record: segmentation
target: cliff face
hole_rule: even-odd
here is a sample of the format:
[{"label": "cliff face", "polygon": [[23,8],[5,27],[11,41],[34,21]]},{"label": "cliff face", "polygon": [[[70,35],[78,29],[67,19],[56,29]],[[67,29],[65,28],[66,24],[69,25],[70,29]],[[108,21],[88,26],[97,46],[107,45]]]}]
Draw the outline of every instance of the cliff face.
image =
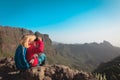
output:
[{"label": "cliff face", "polygon": [[[21,28],[17,28],[5,27],[0,26],[0,56],[3,56],[1,57],[5,56],[6,57],[15,55],[14,54],[17,46],[18,46],[20,38],[25,34],[34,34],[32,31]],[[45,44],[45,53],[48,54],[56,54],[54,49],[52,45],[52,43],[48,35],[46,34],[42,34],[38,32],[37,33],[42,36]]]}]

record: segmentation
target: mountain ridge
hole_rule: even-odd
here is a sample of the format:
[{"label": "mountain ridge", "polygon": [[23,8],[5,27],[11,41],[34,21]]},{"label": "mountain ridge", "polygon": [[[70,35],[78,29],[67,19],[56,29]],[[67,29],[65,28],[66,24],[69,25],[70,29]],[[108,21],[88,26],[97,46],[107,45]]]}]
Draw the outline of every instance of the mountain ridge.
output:
[{"label": "mountain ridge", "polygon": [[[64,57],[68,63],[69,64],[71,65],[69,66],[74,66],[75,68],[79,68],[78,67],[83,69],[80,65],[88,66],[92,68],[94,69],[96,67],[101,63],[104,62],[106,62],[118,56],[119,54],[120,56],[120,49],[119,47],[115,47],[111,45],[108,41],[102,41],[104,42],[97,44],[99,43],[93,42],[93,43],[77,44],[65,44],[61,43],[53,44],[57,50],[59,52],[57,53],[61,55],[60,56]],[[85,69],[88,70],[90,69],[87,69],[88,67]]]}]

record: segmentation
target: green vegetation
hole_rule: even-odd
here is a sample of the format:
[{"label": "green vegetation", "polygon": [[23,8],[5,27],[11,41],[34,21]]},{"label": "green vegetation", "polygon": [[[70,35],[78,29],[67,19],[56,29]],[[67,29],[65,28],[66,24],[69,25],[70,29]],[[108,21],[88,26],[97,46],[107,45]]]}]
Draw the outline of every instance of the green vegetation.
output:
[{"label": "green vegetation", "polygon": [[[59,58],[61,59],[64,58],[63,60],[67,62],[67,64],[68,64],[72,67],[79,70],[83,69],[82,70],[91,72],[92,71],[96,68],[97,68],[100,63],[103,62],[110,60],[115,57],[119,55],[120,53],[120,48],[115,47],[110,44],[109,42],[105,41],[104,42],[99,44],[97,43],[93,43],[87,44],[89,43],[83,44],[63,44],[59,43],[53,44],[53,45],[58,53],[59,54]],[[54,58],[52,58],[56,61],[58,59]],[[62,61],[61,63],[63,63]]]},{"label": "green vegetation", "polygon": [[70,63],[67,59],[63,57],[58,54],[52,56],[51,55],[47,55],[47,62],[50,64],[61,64],[69,66],[71,65],[68,63]]},{"label": "green vegetation", "polygon": [[[72,57],[72,58],[68,56],[64,57],[66,56],[62,56],[59,54],[55,54],[57,55],[54,55],[50,56],[52,55],[47,55],[47,63],[52,64],[60,64],[68,66],[73,69],[81,70],[86,71],[88,71],[92,68],[90,67],[91,68],[86,67],[84,63],[83,64],[80,60],[76,61],[78,60],[74,57]],[[84,65],[84,69],[83,67]],[[75,61],[75,59],[76,59],[76,60]],[[79,62],[78,63],[78,61],[79,61]]]},{"label": "green vegetation", "polygon": [[101,64],[94,72],[97,73],[99,73],[103,75],[105,74],[107,79],[108,80],[119,80],[120,78],[120,57],[118,57],[114,59],[113,60],[106,63]]},{"label": "green vegetation", "polygon": [[95,74],[95,77],[99,80],[107,80],[106,75],[99,74]]},{"label": "green vegetation", "polygon": [[14,57],[14,54],[12,53],[0,53],[0,57]]}]

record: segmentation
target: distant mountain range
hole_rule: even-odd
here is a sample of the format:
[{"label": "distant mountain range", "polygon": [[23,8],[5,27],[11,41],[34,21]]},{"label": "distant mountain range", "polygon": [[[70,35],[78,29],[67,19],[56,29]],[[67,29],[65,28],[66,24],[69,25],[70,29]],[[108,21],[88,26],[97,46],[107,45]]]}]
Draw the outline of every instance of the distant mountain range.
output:
[{"label": "distant mountain range", "polygon": [[[48,34],[42,34],[39,32],[35,32],[38,33],[39,33],[40,37],[41,35],[44,41],[45,47],[44,53],[48,54],[47,55],[47,61],[45,61],[49,64],[61,64],[66,65],[72,68],[79,69],[77,70],[82,70],[91,71],[95,69],[100,63],[109,61],[114,58],[120,55],[120,48],[118,47],[112,46],[109,42],[105,41],[99,44],[94,42],[94,43],[76,44],[64,44],[56,42],[52,42],[52,40],[50,39]],[[19,43],[20,38],[25,34],[35,34],[31,31],[23,28],[16,28],[5,26],[7,27],[0,26],[0,57],[7,57],[12,56],[13,58],[16,49]]]},{"label": "distant mountain range", "polygon": [[[91,43],[79,44],[63,44],[55,42],[53,42],[54,47],[55,47],[58,52],[59,56],[58,54],[59,57],[57,57],[56,61],[57,59],[59,60],[58,64],[59,62],[65,64],[66,64],[72,67],[76,68],[80,70],[83,69],[81,70],[86,70],[90,71],[95,69],[100,63],[109,61],[110,60],[118,56],[119,54],[120,56],[120,48],[118,47],[113,46],[107,41],[103,41],[103,42],[99,44],[95,42]],[[60,59],[58,59],[59,58],[63,59],[60,62]]]}]

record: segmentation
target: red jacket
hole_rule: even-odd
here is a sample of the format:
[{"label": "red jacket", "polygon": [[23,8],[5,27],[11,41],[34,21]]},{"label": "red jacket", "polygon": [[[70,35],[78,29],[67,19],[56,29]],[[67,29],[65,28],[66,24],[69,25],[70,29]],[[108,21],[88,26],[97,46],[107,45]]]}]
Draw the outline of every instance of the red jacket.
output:
[{"label": "red jacket", "polygon": [[[35,41],[35,45],[34,44],[30,44],[30,47],[29,48],[27,48],[26,58],[27,58],[27,60],[29,62],[31,59],[34,59],[34,63],[33,64],[31,64],[32,67],[36,66],[38,64],[38,58],[34,58],[33,56],[34,56],[34,54],[39,54],[43,52],[44,49],[44,44],[43,41],[38,40],[38,41]],[[36,46],[35,46],[36,45]]]}]

